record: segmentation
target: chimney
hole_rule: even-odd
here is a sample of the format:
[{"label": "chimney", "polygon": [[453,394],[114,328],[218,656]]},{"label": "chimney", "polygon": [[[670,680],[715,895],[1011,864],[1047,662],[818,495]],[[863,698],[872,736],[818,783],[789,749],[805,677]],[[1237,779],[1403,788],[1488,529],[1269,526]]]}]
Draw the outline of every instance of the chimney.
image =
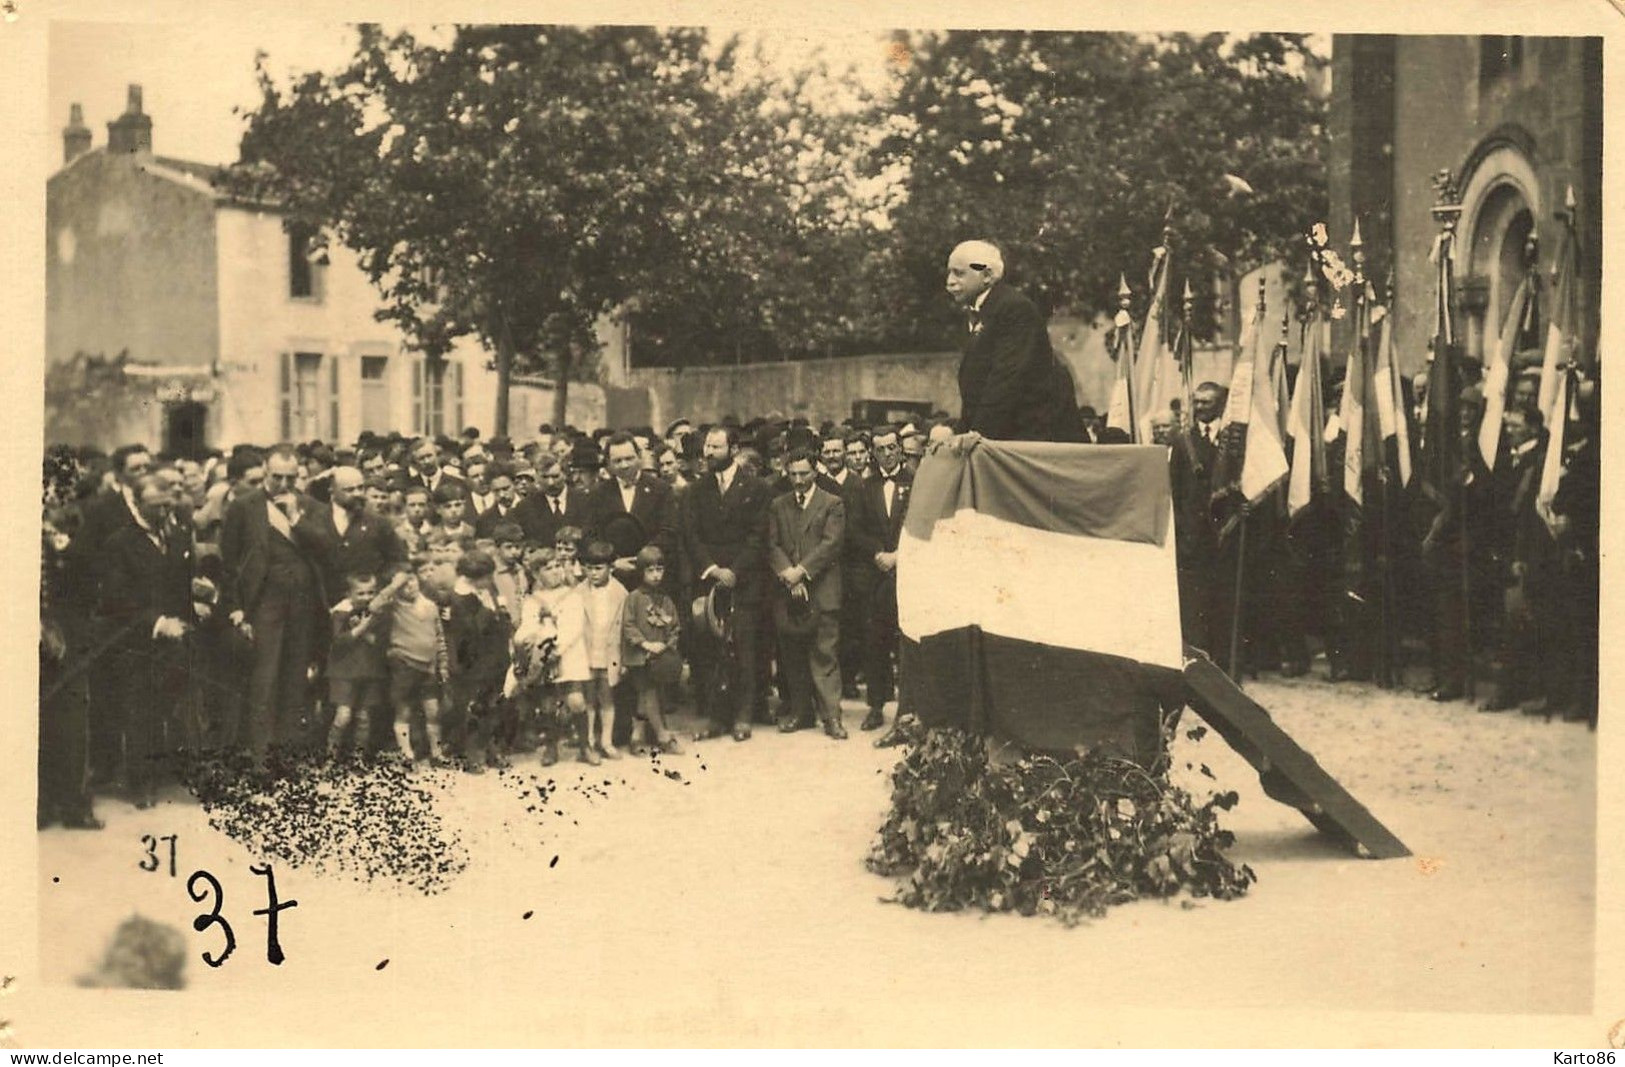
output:
[{"label": "chimney", "polygon": [[74,102],[70,109],[70,122],[62,131],[64,143],[64,166],[90,149],[92,138],[91,130],[84,124],[82,105]]},{"label": "chimney", "polygon": [[151,153],[152,149],[152,119],[142,112],[142,90],[140,85],[132,84],[128,86],[128,99],[125,113],[115,120],[108,123],[109,136],[107,150],[111,154]]}]

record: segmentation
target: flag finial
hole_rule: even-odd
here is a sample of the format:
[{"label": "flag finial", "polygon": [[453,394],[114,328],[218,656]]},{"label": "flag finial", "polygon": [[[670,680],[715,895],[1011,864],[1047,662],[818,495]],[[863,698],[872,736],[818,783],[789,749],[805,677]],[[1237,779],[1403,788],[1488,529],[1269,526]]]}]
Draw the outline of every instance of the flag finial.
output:
[{"label": "flag finial", "polygon": [[1117,291],[1120,306],[1126,309],[1128,307],[1131,296],[1131,291],[1128,285],[1124,274],[1120,271],[1119,284]]}]

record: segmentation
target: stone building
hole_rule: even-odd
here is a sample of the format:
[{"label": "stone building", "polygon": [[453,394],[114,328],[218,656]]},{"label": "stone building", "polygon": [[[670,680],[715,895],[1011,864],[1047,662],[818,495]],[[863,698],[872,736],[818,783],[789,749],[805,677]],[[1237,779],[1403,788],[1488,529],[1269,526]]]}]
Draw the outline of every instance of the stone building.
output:
[{"label": "stone building", "polygon": [[1368,275],[1380,281],[1394,265],[1397,348],[1407,374],[1422,366],[1433,329],[1434,269],[1428,260],[1435,235],[1433,177],[1442,170],[1453,176],[1462,204],[1455,259],[1465,351],[1481,361],[1524,273],[1524,250],[1531,232],[1538,236],[1538,268],[1545,277],[1557,253],[1562,224],[1556,214],[1573,188],[1583,281],[1580,290],[1583,353],[1594,353],[1599,320],[1602,213],[1602,40],[1579,37],[1337,35],[1333,41],[1329,174],[1332,236],[1343,245],[1358,217],[1368,256]]},{"label": "stone building", "polygon": [[[77,103],[64,134],[64,164],[47,182],[46,440],[107,447],[132,440],[181,455],[242,442],[350,440],[363,430],[454,434],[470,423],[490,433],[494,423],[495,377],[483,348],[465,339],[441,362],[409,349],[393,326],[374,319],[379,295],[347,249],[336,246],[313,257],[309,234],[290,227],[269,207],[232,200],[210,183],[217,168],[153,153],[153,118],[144,113],[140,86],[130,86],[126,111],[109,123],[106,147],[96,149]],[[513,433],[522,435],[551,414],[551,389],[516,382],[510,406]],[[603,422],[603,391],[580,384],[571,390],[570,420],[588,427]]]}]

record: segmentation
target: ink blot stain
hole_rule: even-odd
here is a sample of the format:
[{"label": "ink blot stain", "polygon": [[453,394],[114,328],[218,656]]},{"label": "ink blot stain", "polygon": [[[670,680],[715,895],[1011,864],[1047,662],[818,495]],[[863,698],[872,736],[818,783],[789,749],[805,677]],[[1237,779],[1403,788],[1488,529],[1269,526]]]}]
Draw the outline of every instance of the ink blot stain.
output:
[{"label": "ink blot stain", "polygon": [[386,968],[390,961],[390,958],[385,958],[375,966],[375,971],[381,971]]},{"label": "ink blot stain", "polygon": [[61,880],[59,876],[53,876],[52,881],[54,883],[60,883]]},{"label": "ink blot stain", "polygon": [[550,862],[549,868],[556,867],[560,857],[557,855],[555,855]]},{"label": "ink blot stain", "polygon": [[522,917],[524,920],[528,920],[533,917],[534,911],[528,910],[523,913]]}]

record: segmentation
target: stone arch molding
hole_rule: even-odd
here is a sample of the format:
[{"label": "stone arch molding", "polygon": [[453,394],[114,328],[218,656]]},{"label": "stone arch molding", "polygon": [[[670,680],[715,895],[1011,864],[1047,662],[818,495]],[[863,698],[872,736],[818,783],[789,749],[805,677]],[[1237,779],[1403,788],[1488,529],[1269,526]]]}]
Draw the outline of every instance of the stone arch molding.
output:
[{"label": "stone arch molding", "polygon": [[[1542,217],[1539,180],[1526,150],[1509,140],[1504,140],[1485,151],[1474,151],[1475,160],[1460,199],[1462,206],[1462,225],[1458,231],[1464,240],[1455,246],[1459,274],[1464,266],[1469,273],[1476,265],[1472,258],[1483,210],[1498,190],[1509,186],[1516,191],[1537,221]],[[1468,262],[1461,263],[1464,252]]]}]

